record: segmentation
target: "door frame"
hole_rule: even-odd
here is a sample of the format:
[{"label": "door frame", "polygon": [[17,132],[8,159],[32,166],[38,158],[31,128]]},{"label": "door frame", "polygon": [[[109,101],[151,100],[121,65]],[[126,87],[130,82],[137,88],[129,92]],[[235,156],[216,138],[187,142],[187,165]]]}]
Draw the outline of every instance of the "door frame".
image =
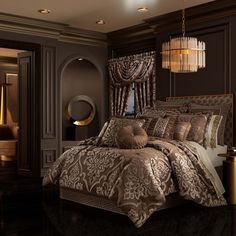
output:
[{"label": "door frame", "polygon": [[[31,172],[22,173],[20,172],[19,174],[25,175],[33,177],[40,177],[40,149],[41,151],[40,144],[41,134],[40,130],[41,124],[40,120],[41,102],[41,46],[40,44],[18,41],[8,40],[4,39],[0,39],[0,47],[21,50],[32,51],[35,57],[34,63],[33,68],[34,66],[34,75],[31,81],[32,87],[34,88],[33,91],[28,91],[31,97],[34,102],[34,107],[33,113],[31,117],[29,126],[33,133],[35,137],[29,137],[30,143],[29,148],[31,149],[31,153],[33,160],[30,164],[31,168]],[[19,125],[21,128],[21,122],[19,119]],[[21,145],[20,141],[18,145]]]}]

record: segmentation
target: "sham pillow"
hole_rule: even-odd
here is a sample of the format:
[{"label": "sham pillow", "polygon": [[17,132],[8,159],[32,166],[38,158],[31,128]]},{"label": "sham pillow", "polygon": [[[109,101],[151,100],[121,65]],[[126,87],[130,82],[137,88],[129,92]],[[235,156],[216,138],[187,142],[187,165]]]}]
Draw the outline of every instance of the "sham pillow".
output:
[{"label": "sham pillow", "polygon": [[100,144],[98,145],[102,146],[115,147],[116,145],[116,137],[119,130],[128,125],[137,125],[141,127],[142,127],[143,123],[144,125],[145,119],[138,119],[122,118],[113,117],[110,121],[100,141]]},{"label": "sham pillow", "polygon": [[189,106],[188,108],[188,103],[187,103],[184,101],[164,101],[156,100],[154,104],[154,108],[158,110],[167,110],[171,111],[170,110],[181,113],[185,113],[188,112]]},{"label": "sham pillow", "polygon": [[147,144],[148,140],[148,136],[145,130],[139,126],[137,125],[129,125],[124,127],[118,132],[118,133],[116,137],[116,142],[118,147],[124,149],[138,149],[142,148]]},{"label": "sham pillow", "polygon": [[224,137],[225,127],[229,110],[231,105],[229,104],[224,104],[212,106],[208,106],[200,105],[195,103],[191,103],[190,106],[190,111],[191,113],[206,112],[211,112],[215,115],[219,115],[222,116],[222,120],[220,126],[218,130],[218,135],[217,140],[219,145],[224,145]]},{"label": "sham pillow", "polygon": [[181,112],[180,111],[176,109],[166,108],[165,107],[158,109],[154,109],[156,108],[150,107],[149,106],[144,108],[142,113],[139,113],[136,115],[137,119],[139,117],[149,117],[156,118],[168,116],[173,116],[181,114]]},{"label": "sham pillow", "polygon": [[157,110],[152,107],[148,106],[146,106],[145,108],[144,106],[142,113],[138,113],[136,116],[137,118],[142,117],[154,117],[152,118],[160,117],[164,117],[166,113],[166,112],[161,110]]},{"label": "sham pillow", "polygon": [[194,141],[200,144],[201,145],[203,145],[205,133],[206,126],[207,124],[207,120],[208,116],[207,115],[195,114],[182,114],[178,116],[178,121],[185,122],[189,122],[191,123],[191,127],[186,139],[190,141]]},{"label": "sham pillow", "polygon": [[143,127],[146,131],[148,135],[148,136],[152,136],[162,138],[169,139],[173,139],[174,132],[176,119],[176,116],[171,116],[167,117],[155,117],[157,118],[149,117],[145,118],[146,120],[143,126]]},{"label": "sham pillow", "polygon": [[191,124],[190,122],[178,121],[176,124],[174,132],[174,136],[173,138],[174,140],[185,141],[191,128]]},{"label": "sham pillow", "polygon": [[216,147],[218,143],[218,131],[221,124],[221,122],[223,118],[223,116],[215,115],[211,115],[208,120],[209,120],[207,125],[206,128],[204,143],[204,147],[206,148],[208,147],[212,148],[216,148]]}]

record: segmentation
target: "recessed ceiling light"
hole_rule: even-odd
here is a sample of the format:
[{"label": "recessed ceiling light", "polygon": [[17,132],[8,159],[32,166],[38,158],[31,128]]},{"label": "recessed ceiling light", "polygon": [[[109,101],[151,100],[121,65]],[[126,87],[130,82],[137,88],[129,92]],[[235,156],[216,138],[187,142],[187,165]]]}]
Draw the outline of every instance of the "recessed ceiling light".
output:
[{"label": "recessed ceiling light", "polygon": [[47,9],[39,9],[38,12],[42,14],[47,14],[51,13],[51,10]]},{"label": "recessed ceiling light", "polygon": [[78,61],[82,61],[84,59],[82,58],[78,58]]},{"label": "recessed ceiling light", "polygon": [[137,9],[137,11],[143,13],[148,11],[148,8],[146,7],[141,7]]},{"label": "recessed ceiling light", "polygon": [[104,25],[105,23],[106,22],[102,19],[100,19],[96,21],[96,24],[99,25]]}]

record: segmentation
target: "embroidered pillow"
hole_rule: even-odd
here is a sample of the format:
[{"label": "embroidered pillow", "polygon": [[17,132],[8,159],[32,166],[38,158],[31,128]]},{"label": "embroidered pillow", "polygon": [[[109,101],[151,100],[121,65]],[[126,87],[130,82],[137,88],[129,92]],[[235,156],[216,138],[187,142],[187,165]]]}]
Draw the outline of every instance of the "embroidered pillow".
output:
[{"label": "embroidered pillow", "polygon": [[122,118],[112,117],[102,137],[100,142],[100,146],[104,146],[115,147],[116,145],[116,137],[119,130],[128,125],[139,125],[141,128],[145,121],[144,119],[136,119]]},{"label": "embroidered pillow", "polygon": [[206,127],[207,123],[207,115],[195,114],[182,114],[178,116],[178,121],[186,122],[190,122],[191,123],[191,127],[189,132],[187,136],[187,140],[192,141],[194,141],[202,145],[203,145],[205,132]]},{"label": "embroidered pillow", "polygon": [[185,141],[191,128],[191,124],[190,122],[178,121],[176,124],[174,132],[174,137],[172,137],[176,140],[183,141]]},{"label": "embroidered pillow", "polygon": [[138,149],[142,148],[147,144],[148,138],[146,131],[144,129],[137,125],[130,125],[122,128],[118,133],[116,137],[117,146],[120,148],[127,149]]}]

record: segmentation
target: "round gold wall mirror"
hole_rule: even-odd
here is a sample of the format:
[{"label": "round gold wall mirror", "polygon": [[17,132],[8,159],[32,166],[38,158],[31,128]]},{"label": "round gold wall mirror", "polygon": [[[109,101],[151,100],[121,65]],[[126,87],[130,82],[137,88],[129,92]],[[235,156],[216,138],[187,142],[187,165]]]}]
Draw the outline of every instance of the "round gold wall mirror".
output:
[{"label": "round gold wall mirror", "polygon": [[95,116],[96,110],[95,104],[91,98],[85,95],[79,95],[74,97],[73,97],[69,102],[66,107],[66,115],[69,121],[70,120],[74,125],[81,126],[85,126],[90,124],[93,120]]}]

